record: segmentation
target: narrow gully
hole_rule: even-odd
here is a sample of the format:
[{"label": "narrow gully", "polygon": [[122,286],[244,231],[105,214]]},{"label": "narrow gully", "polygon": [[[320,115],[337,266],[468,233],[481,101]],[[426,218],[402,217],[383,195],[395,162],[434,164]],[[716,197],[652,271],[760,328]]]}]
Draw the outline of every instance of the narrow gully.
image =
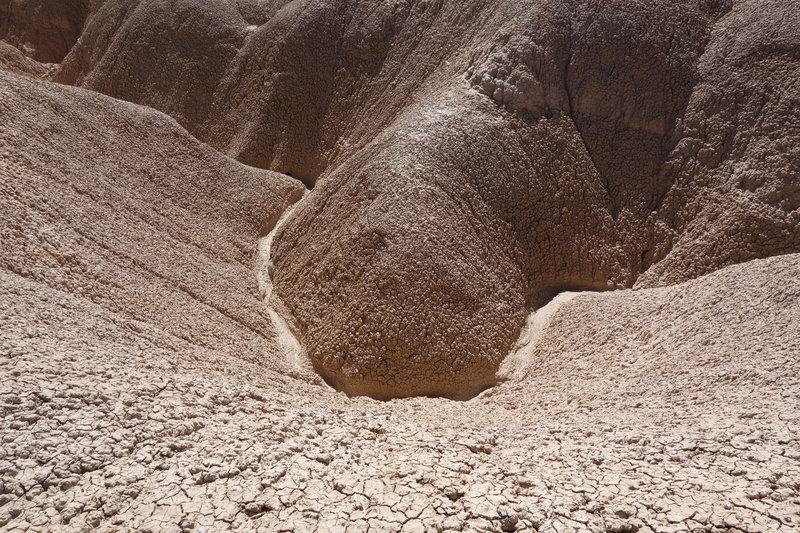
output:
[{"label": "narrow gully", "polygon": [[288,321],[280,314],[279,309],[284,309],[278,296],[273,294],[273,282],[270,275],[272,244],[277,233],[283,224],[287,221],[298,206],[307,198],[310,191],[306,191],[302,197],[288,207],[282,214],[275,225],[269,233],[258,240],[255,271],[260,294],[265,307],[275,329],[278,343],[286,358],[286,362],[290,368],[300,372],[307,371],[311,367],[304,359],[302,354],[303,350],[301,345],[291,328]]}]

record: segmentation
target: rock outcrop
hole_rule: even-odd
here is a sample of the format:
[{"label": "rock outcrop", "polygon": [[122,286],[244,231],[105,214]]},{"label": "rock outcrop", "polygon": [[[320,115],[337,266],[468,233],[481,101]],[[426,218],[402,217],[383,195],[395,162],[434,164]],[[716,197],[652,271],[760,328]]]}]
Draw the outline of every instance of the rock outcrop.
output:
[{"label": "rock outcrop", "polygon": [[78,2],[0,0],[0,529],[4,531],[511,531],[522,532],[795,531],[800,519],[800,51],[796,1],[380,0],[105,0]]},{"label": "rock outcrop", "polygon": [[91,8],[95,8],[102,4],[102,0],[0,0],[0,38],[10,44],[15,46],[37,61],[45,63],[60,63],[71,49],[81,34],[83,26]]},{"label": "rock outcrop", "polygon": [[95,10],[55,78],[160,109],[172,115],[197,137],[245,163],[286,173],[318,187],[276,236],[273,258],[275,290],[318,372],[344,391],[384,398],[424,394],[466,398],[494,383],[496,369],[511,347],[527,314],[557,291],[573,288],[607,289],[677,283],[737,262],[800,250],[798,199],[797,34],[792,17],[796,2],[480,2],[357,2],[183,3],[174,11],[162,0],[127,2],[111,0]]},{"label": "rock outcrop", "polygon": [[9,44],[4,41],[0,40],[0,67],[12,73],[26,75],[39,78],[44,77],[50,72],[47,66],[30,58],[17,48]]},{"label": "rock outcrop", "polygon": [[0,71],[0,208],[2,215],[0,266],[4,348],[19,355],[28,350],[63,352],[66,346],[75,346],[87,361],[94,352],[111,352],[115,358],[139,359],[147,351],[149,363],[172,369],[178,353],[183,365],[192,360],[197,367],[225,365],[236,359],[255,361],[273,360],[280,368],[283,358],[274,342],[274,331],[261,302],[253,270],[256,239],[304,189],[296,180],[272,172],[250,168],[225,157],[196,141],[171,119],[159,112],[82,90],[41,82]]}]

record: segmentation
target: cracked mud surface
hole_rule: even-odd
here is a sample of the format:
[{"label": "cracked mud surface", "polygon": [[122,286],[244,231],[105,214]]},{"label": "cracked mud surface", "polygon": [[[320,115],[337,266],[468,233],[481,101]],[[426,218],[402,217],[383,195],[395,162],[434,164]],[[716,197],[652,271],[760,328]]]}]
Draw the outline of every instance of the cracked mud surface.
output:
[{"label": "cracked mud surface", "polygon": [[396,400],[386,403],[348,398],[310,385],[282,384],[279,388],[248,386],[225,378],[174,374],[166,378],[96,361],[93,369],[34,354],[16,362],[2,384],[1,522],[7,530],[266,531],[795,531],[800,523],[800,425],[795,396],[793,409],[777,412],[744,405],[726,408],[724,403],[678,413],[642,406],[614,415],[608,406],[562,404],[541,410],[502,405],[503,385],[489,398],[460,403],[433,399]]},{"label": "cracked mud surface", "polygon": [[[585,532],[800,532],[800,47],[796,0],[641,2],[562,0],[227,1],[103,0],[0,2],[0,531]],[[419,397],[382,401],[338,392],[319,376],[348,392],[386,398],[430,394],[464,398]]]},{"label": "cracked mud surface", "polygon": [[[87,369],[82,352],[56,354],[36,350],[36,338],[16,339],[17,356],[2,359],[0,521],[8,531],[229,531],[735,531],[797,531],[800,520],[800,409],[797,350],[798,301],[776,298],[770,314],[746,316],[754,295],[797,295],[800,256],[794,255],[728,269],[686,285],[628,293],[574,296],[538,328],[533,349],[517,370],[518,376],[468,402],[423,398],[384,402],[343,396],[323,385],[273,376],[269,387],[257,364],[241,361],[226,371],[148,371],[111,353],[97,353]],[[680,379],[667,374],[684,356],[677,342],[655,361],[630,339],[608,341],[589,357],[576,352],[574,364],[562,354],[561,384],[546,386],[556,378],[545,369],[557,352],[547,346],[564,341],[568,329],[592,342],[580,298],[593,298],[616,312],[688,296],[717,299],[727,279],[748,282],[736,304],[745,313],[736,327],[751,333],[764,323],[785,324],[788,346],[767,347],[772,365],[737,359],[747,348],[726,347],[728,367],[684,360]],[[674,328],[673,336],[691,331],[703,315],[721,311],[704,305],[689,320],[651,314],[656,329]],[[674,313],[692,316],[695,304],[687,301]],[[652,354],[660,341],[639,335]],[[626,352],[639,358],[631,370]]]}]

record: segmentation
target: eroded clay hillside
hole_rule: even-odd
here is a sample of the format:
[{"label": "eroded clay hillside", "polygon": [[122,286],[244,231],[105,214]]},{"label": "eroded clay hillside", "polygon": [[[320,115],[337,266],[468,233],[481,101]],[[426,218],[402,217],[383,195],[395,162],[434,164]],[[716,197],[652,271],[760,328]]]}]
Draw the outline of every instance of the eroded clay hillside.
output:
[{"label": "eroded clay hillside", "polygon": [[518,531],[794,531],[800,521],[800,81],[800,3],[793,1],[590,2],[586,1],[168,1],[164,0],[61,2],[0,0],[0,261],[1,527],[11,530]]},{"label": "eroded clay hillside", "polygon": [[796,2],[482,2],[360,2],[184,3],[107,1],[89,16],[83,33],[53,78],[153,107],[172,115],[195,136],[244,163],[283,172],[319,187],[281,230],[274,252],[276,292],[318,371],[342,389],[382,397],[428,394],[467,397],[492,384],[498,364],[508,353],[528,313],[558,291],[579,288],[603,289],[661,285],[686,280],[733,263],[799,250],[798,105]]}]

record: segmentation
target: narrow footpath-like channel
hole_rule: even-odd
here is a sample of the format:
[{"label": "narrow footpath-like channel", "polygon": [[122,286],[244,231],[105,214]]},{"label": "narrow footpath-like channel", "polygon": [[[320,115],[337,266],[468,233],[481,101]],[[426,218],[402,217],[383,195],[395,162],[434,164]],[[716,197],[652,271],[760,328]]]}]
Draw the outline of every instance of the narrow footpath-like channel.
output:
[{"label": "narrow footpath-like channel", "polygon": [[287,320],[282,316],[278,310],[283,308],[277,295],[273,295],[273,283],[270,275],[272,243],[281,226],[288,220],[296,209],[308,196],[308,190],[299,200],[286,209],[270,232],[259,240],[257,249],[256,274],[260,293],[269,316],[275,328],[278,342],[285,356],[289,367],[302,372],[305,366],[302,355],[302,346],[293,332]]}]

